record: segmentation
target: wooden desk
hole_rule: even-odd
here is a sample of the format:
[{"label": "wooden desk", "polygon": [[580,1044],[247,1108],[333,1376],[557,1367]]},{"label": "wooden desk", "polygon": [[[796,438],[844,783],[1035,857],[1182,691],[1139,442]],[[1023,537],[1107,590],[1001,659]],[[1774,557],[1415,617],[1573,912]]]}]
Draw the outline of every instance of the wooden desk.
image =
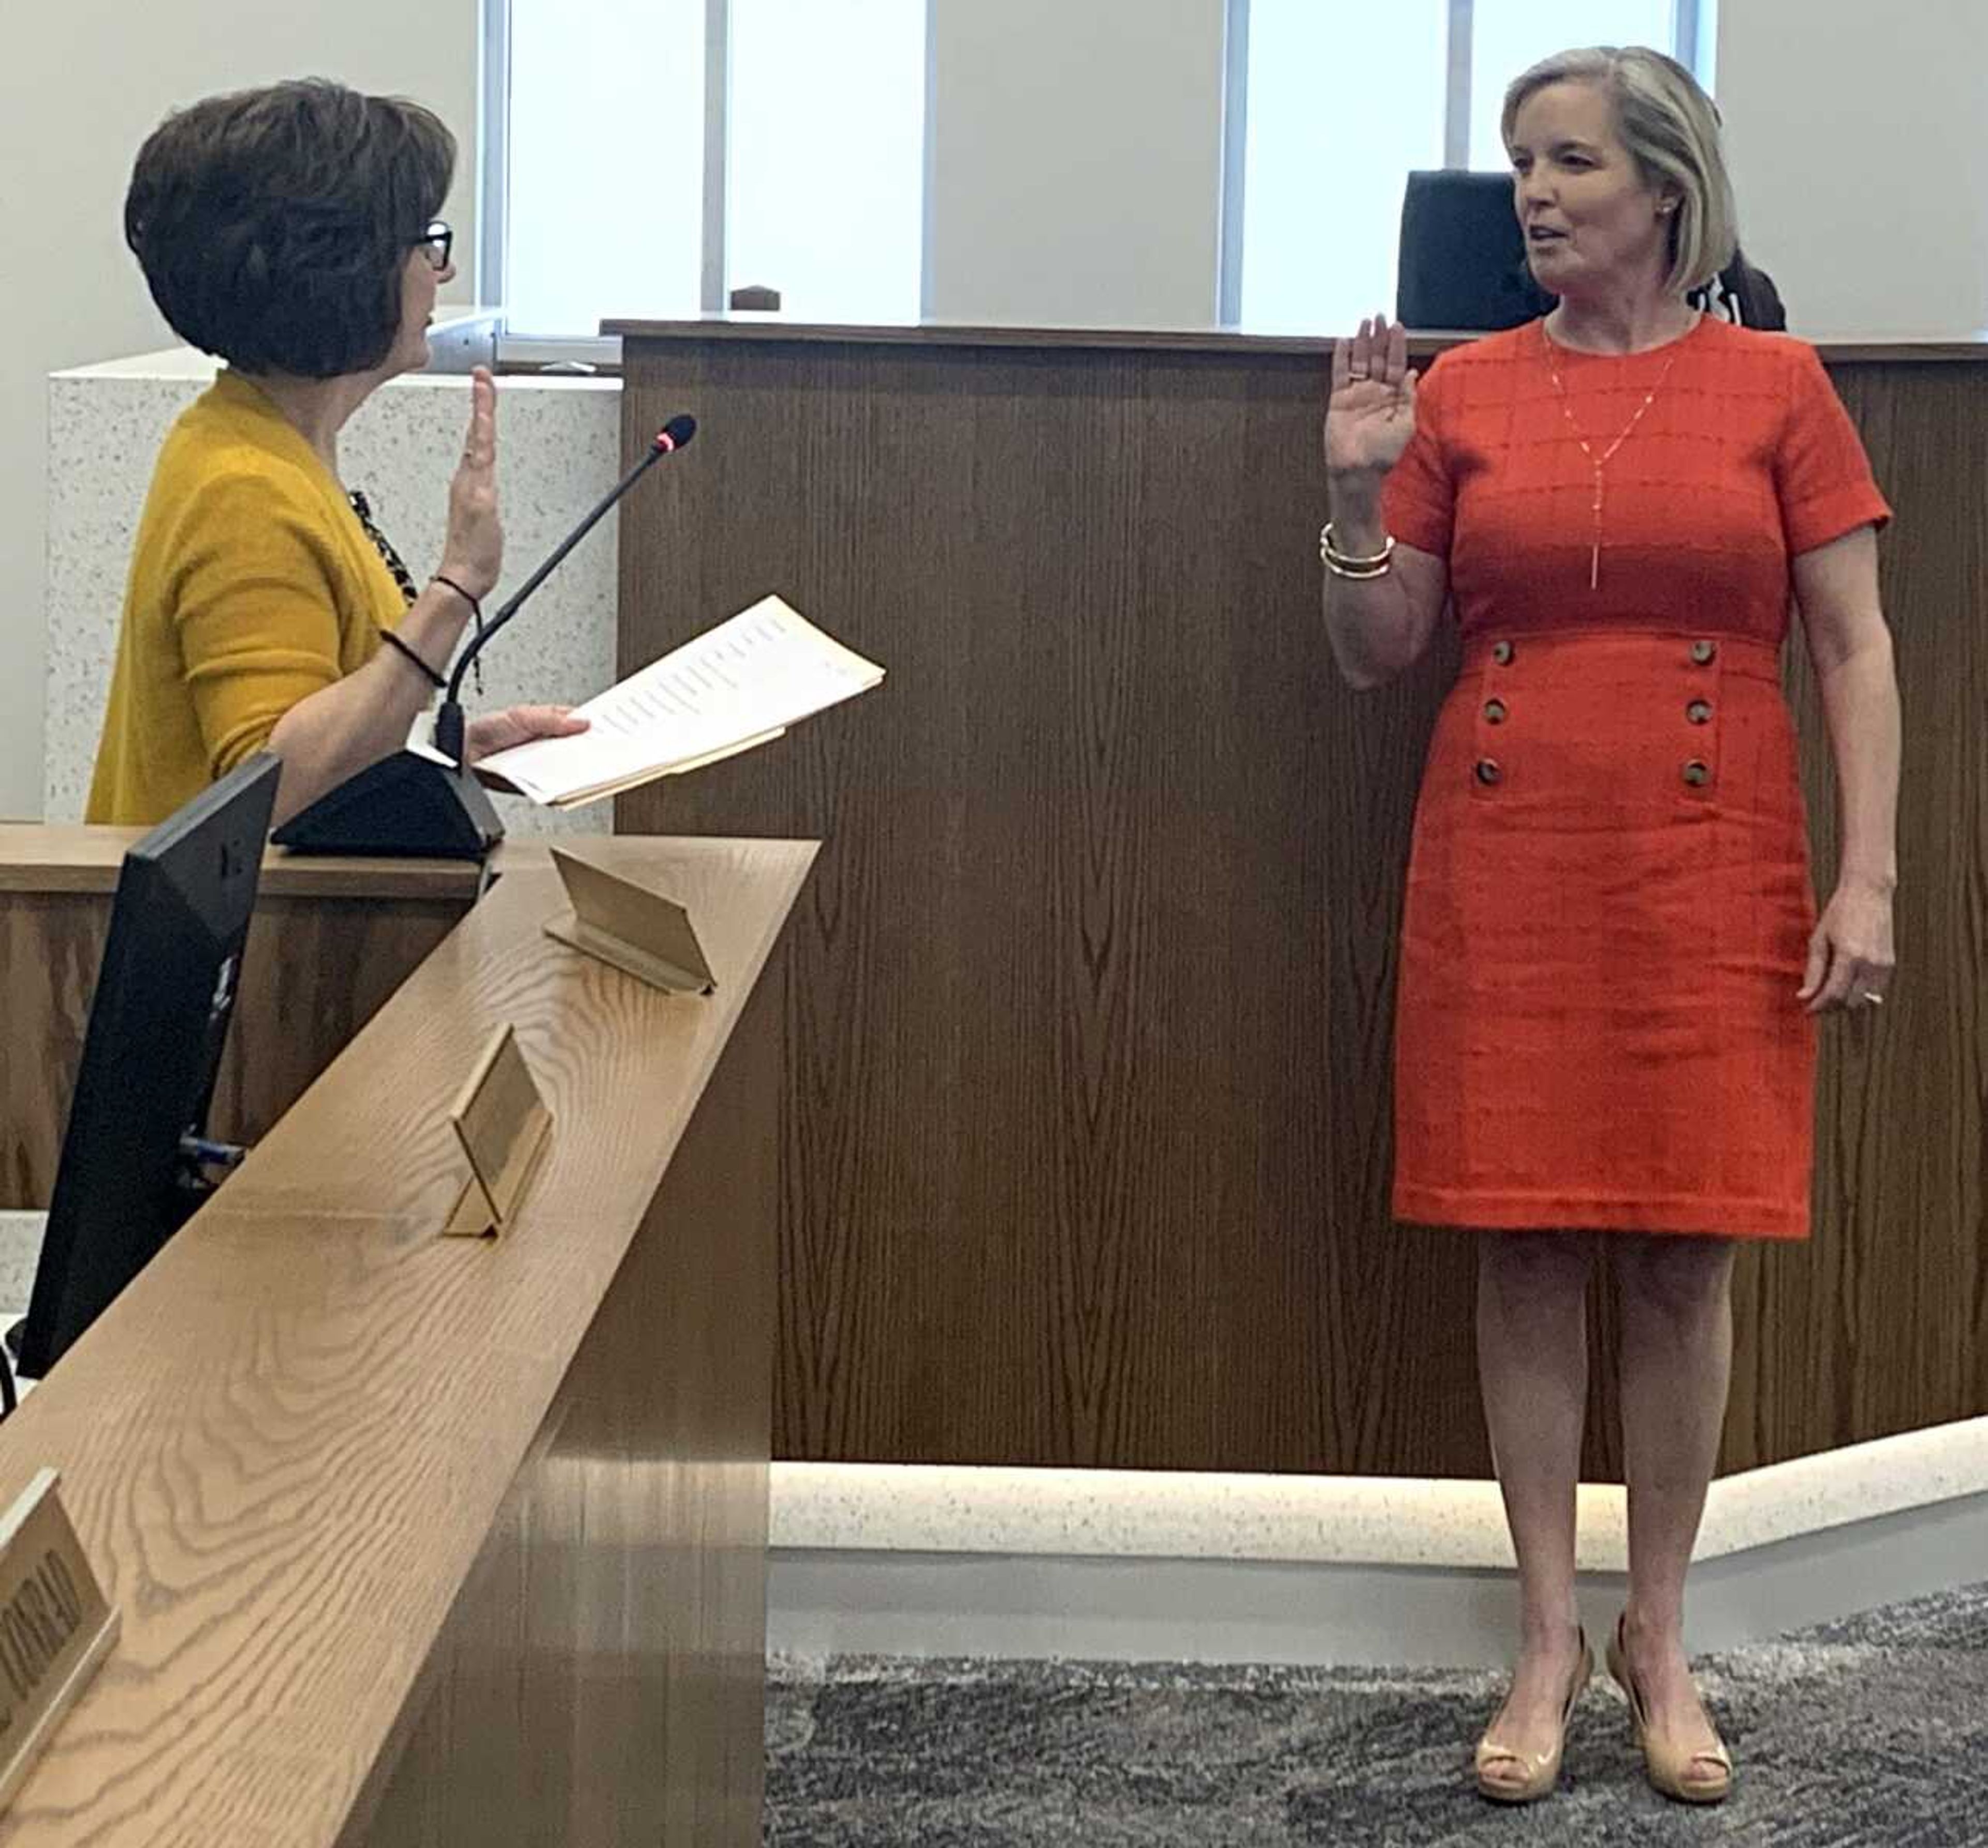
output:
[{"label": "wooden desk", "polygon": [[[524,1848],[526,1843],[758,1843],[779,1016],[776,942],[814,852],[802,842],[620,840],[597,850],[658,876],[692,911],[720,982],[712,999],[665,997],[544,937],[560,890],[549,871],[515,868],[468,915],[0,1431],[0,1498],[11,1499],[41,1464],[57,1466],[83,1541],[124,1613],[123,1640],[0,1826],[4,1847]],[[445,1112],[489,1030],[512,1022],[556,1119],[551,1148],[514,1230],[495,1244],[438,1237],[462,1178]]]},{"label": "wooden desk", "polygon": [[[1324,342],[1209,333],[808,327],[747,323],[624,323],[626,449],[631,459],[664,413],[693,411],[705,433],[621,540],[624,669],[773,589],[890,670],[885,686],[759,752],[624,798],[621,827],[827,836],[796,955],[781,1234],[785,1298],[776,1453],[789,1457],[1483,1476],[1489,1468],[1473,1376],[1471,1256],[1459,1237],[1390,1223],[1391,1004],[1403,865],[1428,727],[1456,663],[1445,649],[1386,692],[1356,696],[1338,682],[1318,618]],[[1817,1237],[1809,1248],[1750,1252],[1742,1268],[1729,1470],[1988,1411],[1988,344],[1824,347],[1898,516],[1882,550],[1906,710],[1899,982],[1874,1031],[1831,1031],[1819,1098]],[[1835,853],[1823,726],[1799,650],[1792,677],[1821,875]],[[1620,1467],[1601,1369],[1584,1468],[1598,1478]]]},{"label": "wooden desk", "polygon": [[[211,1125],[222,1139],[253,1143],[282,1114],[468,909],[479,886],[478,869],[462,862],[302,858],[273,848],[265,859],[236,1019],[228,1042]],[[0,824],[0,998],[6,1028],[0,1035],[0,1208],[42,1210],[49,1204],[122,855],[144,828]],[[522,855],[543,864],[543,849],[505,845],[493,863],[500,867]]]}]

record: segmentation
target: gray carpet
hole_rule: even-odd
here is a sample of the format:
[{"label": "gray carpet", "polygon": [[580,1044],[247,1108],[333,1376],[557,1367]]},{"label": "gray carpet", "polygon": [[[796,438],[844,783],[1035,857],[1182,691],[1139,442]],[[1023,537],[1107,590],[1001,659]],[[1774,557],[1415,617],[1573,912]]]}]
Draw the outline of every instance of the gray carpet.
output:
[{"label": "gray carpet", "polygon": [[1719,1810],[1685,1811],[1661,1799],[1643,1782],[1620,1697],[1600,1677],[1576,1710],[1560,1792],[1523,1812],[1486,1804],[1469,1784],[1469,1750],[1502,1692],[1502,1677],[1439,1672],[881,1660],[776,1661],[769,1703],[767,1844],[1002,1848],[1012,1844],[1263,1845],[1582,1844],[1757,1844],[1938,1848],[1988,1843],[1988,1585],[1907,1604],[1706,1660],[1699,1679],[1739,1767],[1734,1796]]}]

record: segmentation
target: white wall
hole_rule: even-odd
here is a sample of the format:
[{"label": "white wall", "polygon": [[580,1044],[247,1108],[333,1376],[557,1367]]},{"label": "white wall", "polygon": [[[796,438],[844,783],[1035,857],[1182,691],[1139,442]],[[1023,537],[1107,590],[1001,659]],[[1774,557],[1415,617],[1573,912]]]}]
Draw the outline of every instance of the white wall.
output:
[{"label": "white wall", "polygon": [[1866,0],[1722,0],[1716,80],[1749,252],[1772,276],[1790,307],[1791,326],[1810,335],[1966,335],[1988,327],[1988,0],[1906,0],[1878,8]]},{"label": "white wall", "polygon": [[1216,320],[1226,8],[1222,0],[932,0],[928,53],[932,75],[927,217],[927,313],[937,320],[1049,326],[1195,327]]},{"label": "white wall", "polygon": [[[121,239],[121,205],[132,160],[142,139],[171,107],[217,90],[303,74],[331,76],[369,90],[409,94],[437,109],[463,144],[458,185],[448,210],[462,249],[473,249],[473,169],[477,120],[478,0],[414,5],[389,0],[8,0],[5,59],[0,60],[0,817],[39,815],[42,778],[44,474],[48,373],[57,368],[158,348],[171,342]],[[106,469],[150,468],[150,459],[106,456]],[[467,282],[451,293],[468,300]]]}]

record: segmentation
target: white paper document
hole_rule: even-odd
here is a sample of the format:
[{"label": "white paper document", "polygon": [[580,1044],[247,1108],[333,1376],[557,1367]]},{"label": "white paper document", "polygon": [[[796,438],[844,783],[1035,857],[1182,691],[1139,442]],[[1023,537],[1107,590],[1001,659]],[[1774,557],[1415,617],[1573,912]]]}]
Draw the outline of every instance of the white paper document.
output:
[{"label": "white paper document", "polygon": [[788,726],[880,683],[884,671],[816,628],[777,596],[769,596],[574,709],[590,722],[588,731],[566,738],[537,740],[481,759],[475,767],[544,805],[568,808],[597,800],[659,777],[699,767],[778,736]]}]

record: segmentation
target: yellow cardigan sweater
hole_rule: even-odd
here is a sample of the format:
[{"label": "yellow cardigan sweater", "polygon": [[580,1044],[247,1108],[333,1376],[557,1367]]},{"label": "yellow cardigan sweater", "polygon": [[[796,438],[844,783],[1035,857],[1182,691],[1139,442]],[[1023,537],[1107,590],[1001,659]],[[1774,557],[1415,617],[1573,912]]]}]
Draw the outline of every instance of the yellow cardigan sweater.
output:
[{"label": "yellow cardigan sweater", "polygon": [[261,747],[292,705],[363,666],[379,648],[379,629],[398,624],[405,608],[401,594],[330,472],[264,393],[245,377],[226,371],[174,423],[157,464],[135,543],[106,715],[86,813],[90,822],[147,825],[161,820]]}]

